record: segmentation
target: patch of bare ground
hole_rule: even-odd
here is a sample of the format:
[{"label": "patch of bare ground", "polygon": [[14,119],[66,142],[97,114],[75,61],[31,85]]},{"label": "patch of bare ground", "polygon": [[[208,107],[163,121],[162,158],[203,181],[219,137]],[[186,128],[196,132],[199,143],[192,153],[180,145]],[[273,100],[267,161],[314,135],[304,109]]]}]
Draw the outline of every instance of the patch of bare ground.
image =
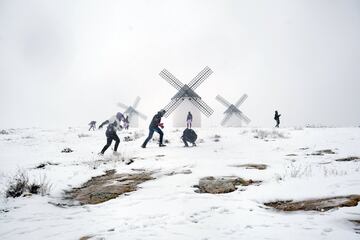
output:
[{"label": "patch of bare ground", "polygon": [[238,185],[244,186],[248,186],[254,184],[259,184],[262,182],[260,181],[255,181],[251,179],[247,180],[244,179],[239,177],[234,176],[218,177],[208,176],[210,177],[204,177],[199,180],[199,184],[194,186],[194,187],[199,188],[194,192],[201,193],[206,193],[217,194],[228,193],[232,192],[236,190]]},{"label": "patch of bare ground", "polygon": [[81,240],[88,240],[94,237],[95,236],[90,235],[88,236],[84,236],[78,239]]},{"label": "patch of bare ground", "polygon": [[330,149],[325,149],[323,150],[319,150],[314,152],[310,154],[306,154],[309,155],[318,156],[322,156],[326,154],[335,154],[337,153]]},{"label": "patch of bare ground", "polygon": [[151,176],[153,172],[147,172],[145,171],[137,173],[123,173],[119,174],[114,170],[106,171],[104,175],[93,177],[88,181],[78,188],[74,188],[69,191],[65,191],[65,200],[74,200],[80,203],[81,205],[86,204],[97,204],[102,203],[115,198],[123,194],[135,191],[138,189],[138,185],[144,182],[155,179]]},{"label": "patch of bare ground", "polygon": [[335,208],[346,207],[352,207],[357,205],[360,200],[360,195],[350,195],[348,196],[340,196],[328,198],[316,199],[301,201],[295,202],[291,200],[285,201],[278,201],[266,203],[264,205],[275,208],[275,209],[283,211],[321,211],[321,212],[330,210]]},{"label": "patch of bare ground", "polygon": [[359,161],[360,159],[360,157],[355,156],[351,156],[349,157],[337,159],[335,161],[343,162],[350,161]]},{"label": "patch of bare ground", "polygon": [[230,167],[236,167],[240,168],[253,169],[264,170],[268,167],[267,166],[266,164],[242,164],[236,165],[237,164],[233,165],[230,165]]}]

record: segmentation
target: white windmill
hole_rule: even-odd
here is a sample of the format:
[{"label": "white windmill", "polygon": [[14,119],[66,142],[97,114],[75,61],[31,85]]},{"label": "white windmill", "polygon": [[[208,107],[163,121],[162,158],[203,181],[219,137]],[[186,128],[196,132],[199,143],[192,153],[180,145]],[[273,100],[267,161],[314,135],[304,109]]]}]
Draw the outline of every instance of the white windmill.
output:
[{"label": "white windmill", "polygon": [[128,116],[130,127],[134,127],[137,128],[139,124],[139,117],[145,120],[147,119],[147,116],[143,114],[136,109],[138,106],[141,98],[139,97],[138,96],[135,100],[133,105],[132,106],[128,106],[124,104],[119,102],[117,105],[118,106],[125,109],[125,110],[123,113],[124,117]]},{"label": "white windmill", "polygon": [[249,124],[251,120],[241,111],[239,109],[240,105],[247,99],[248,95],[244,94],[234,105],[230,103],[221,96],[217,95],[216,99],[221,103],[227,108],[225,112],[224,111],[225,116],[221,123],[222,126],[229,127],[241,127],[243,122],[247,124]]},{"label": "white windmill", "polygon": [[212,71],[209,67],[205,67],[196,77],[191,80],[189,84],[183,84],[174,76],[170,72],[165,69],[162,70],[159,75],[179,91],[172,97],[170,103],[163,108],[166,112],[164,116],[167,117],[176,109],[174,113],[173,122],[173,127],[184,127],[186,124],[186,117],[188,112],[192,112],[193,118],[192,127],[201,127],[201,113],[208,117],[214,112],[201,98],[194,90],[209,77]]}]

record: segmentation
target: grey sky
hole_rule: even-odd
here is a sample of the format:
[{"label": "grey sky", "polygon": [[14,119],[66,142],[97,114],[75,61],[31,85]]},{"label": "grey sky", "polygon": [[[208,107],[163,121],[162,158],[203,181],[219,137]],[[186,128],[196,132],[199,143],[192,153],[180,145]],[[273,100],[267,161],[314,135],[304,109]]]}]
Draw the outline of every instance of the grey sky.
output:
[{"label": "grey sky", "polygon": [[98,1],[0,0],[0,128],[40,126],[55,127],[86,125],[90,120],[104,120],[119,110],[115,102],[132,103],[137,95],[142,97],[139,109],[150,117],[168,102],[177,91],[158,75],[164,67],[186,84],[207,65],[215,72],[196,90],[215,111],[212,117],[206,121],[206,125],[215,125],[221,120],[224,109],[214,98],[218,93],[233,103],[244,93],[250,95],[241,108],[252,120],[252,126],[274,126],[273,113],[276,108],[282,115],[282,123],[287,126],[311,124],[321,124],[341,126],[360,126],[360,1],[340,0],[265,1],[190,0],[164,1],[156,0]]}]

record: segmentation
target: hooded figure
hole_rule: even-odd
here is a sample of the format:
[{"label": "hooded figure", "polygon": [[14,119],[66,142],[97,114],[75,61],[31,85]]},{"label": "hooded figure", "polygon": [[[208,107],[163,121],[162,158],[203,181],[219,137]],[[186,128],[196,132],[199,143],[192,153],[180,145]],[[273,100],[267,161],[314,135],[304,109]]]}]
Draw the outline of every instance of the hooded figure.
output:
[{"label": "hooded figure", "polygon": [[156,114],[155,114],[149,126],[149,134],[147,138],[145,140],[141,147],[144,148],[146,148],[147,143],[152,139],[154,132],[155,132],[159,133],[160,137],[159,143],[159,147],[162,147],[167,146],[163,144],[163,133],[161,129],[158,127],[164,128],[163,123],[161,123],[161,119],[164,115],[166,111],[165,110],[161,110]]},{"label": "hooded figure", "polygon": [[129,128],[129,123],[130,125],[129,120],[127,115],[126,118],[124,120],[124,126],[125,130],[128,130]]},{"label": "hooded figure", "polygon": [[185,147],[189,147],[188,143],[187,142],[193,143],[192,144],[192,146],[196,146],[195,142],[197,138],[197,135],[193,129],[187,128],[183,131],[183,133],[182,137],[181,137],[185,145]]},{"label": "hooded figure", "polygon": [[113,116],[109,119],[103,122],[99,127],[100,130],[104,125],[108,124],[107,129],[105,134],[107,139],[107,143],[106,144],[101,151],[100,153],[102,156],[111,144],[113,140],[115,141],[114,152],[115,155],[117,153],[117,149],[120,142],[120,140],[118,136],[117,135],[116,131],[122,129],[122,127],[120,123],[125,119],[122,113],[118,112],[115,116]]},{"label": "hooded figure", "polygon": [[90,126],[89,131],[92,129],[95,131],[96,127],[96,121],[91,121],[88,125]]},{"label": "hooded figure", "polygon": [[280,120],[280,118],[281,114],[278,114],[278,111],[275,111],[275,115],[274,118],[276,121],[276,126],[275,127],[279,128]]}]

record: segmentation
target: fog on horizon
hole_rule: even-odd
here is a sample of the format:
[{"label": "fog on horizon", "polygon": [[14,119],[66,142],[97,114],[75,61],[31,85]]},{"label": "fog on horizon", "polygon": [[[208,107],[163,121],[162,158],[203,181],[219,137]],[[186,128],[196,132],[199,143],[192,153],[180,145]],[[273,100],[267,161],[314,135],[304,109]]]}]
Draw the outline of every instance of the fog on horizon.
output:
[{"label": "fog on horizon", "polygon": [[[214,72],[196,91],[215,111],[209,120],[203,117],[205,127],[219,125],[225,108],[214,99],[218,93],[234,104],[245,92],[250,96],[239,108],[253,121],[249,125],[269,127],[276,125],[273,116],[276,109],[281,115],[282,126],[302,126],[308,124],[338,126],[360,126],[360,2],[355,0],[284,1],[196,0],[159,0],[105,1],[83,0],[76,1],[14,0],[0,0],[0,129],[23,127],[52,127],[86,126],[92,119],[101,122],[122,109],[116,106],[117,101],[131,105],[138,95],[142,98],[138,109],[150,118],[170,101],[176,90],[158,75],[164,67],[184,83],[190,82],[205,66],[209,66]],[[148,122],[141,121],[142,126],[147,126]]]}]

